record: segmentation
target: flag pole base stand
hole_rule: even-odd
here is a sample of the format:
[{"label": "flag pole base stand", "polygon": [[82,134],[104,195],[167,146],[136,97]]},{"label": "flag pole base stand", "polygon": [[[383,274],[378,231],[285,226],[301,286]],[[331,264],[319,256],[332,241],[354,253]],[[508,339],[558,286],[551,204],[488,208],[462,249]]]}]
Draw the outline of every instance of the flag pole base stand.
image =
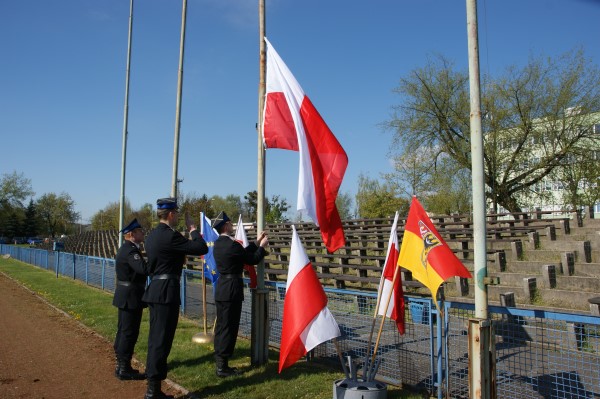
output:
[{"label": "flag pole base stand", "polygon": [[387,385],[377,381],[362,381],[359,379],[343,379],[339,380],[336,380],[333,385],[333,399],[383,399],[387,398]]},{"label": "flag pole base stand", "polygon": [[214,338],[211,334],[203,333],[197,333],[196,335],[195,333],[191,340],[195,343],[202,344],[212,343]]}]

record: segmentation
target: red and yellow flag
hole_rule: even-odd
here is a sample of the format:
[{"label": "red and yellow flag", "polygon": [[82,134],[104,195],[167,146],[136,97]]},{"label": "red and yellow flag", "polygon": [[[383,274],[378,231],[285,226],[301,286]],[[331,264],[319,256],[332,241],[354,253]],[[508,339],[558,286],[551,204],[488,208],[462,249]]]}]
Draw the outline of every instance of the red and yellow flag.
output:
[{"label": "red and yellow flag", "polygon": [[412,272],[412,276],[430,289],[433,299],[437,302],[437,292],[441,284],[447,279],[453,276],[468,278],[473,277],[448,246],[437,231],[417,198],[413,197],[405,228],[401,249],[397,264]]}]

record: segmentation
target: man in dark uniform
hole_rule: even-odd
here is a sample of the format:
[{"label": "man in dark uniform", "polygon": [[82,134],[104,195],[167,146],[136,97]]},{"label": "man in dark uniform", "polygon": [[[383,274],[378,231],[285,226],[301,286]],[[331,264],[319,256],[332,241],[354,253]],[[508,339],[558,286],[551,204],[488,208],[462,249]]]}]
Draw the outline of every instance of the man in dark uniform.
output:
[{"label": "man in dark uniform", "polygon": [[146,370],[148,385],[145,399],[168,398],[172,397],[164,394],[161,389],[161,381],[167,377],[167,359],[170,352],[178,320],[180,309],[180,278],[186,255],[202,255],[208,253],[208,247],[193,222],[185,220],[190,233],[191,240],[186,238],[174,229],[177,225],[179,214],[176,198],[165,198],[157,200],[157,214],[160,221],[159,225],[150,232],[145,242],[145,246],[148,259],[148,268],[151,281],[143,297],[144,302],[148,303],[150,311],[150,327],[148,339],[148,352]]},{"label": "man in dark uniform", "polygon": [[214,244],[213,253],[219,275],[216,286],[215,295],[217,318],[215,329],[214,344],[216,367],[216,375],[220,377],[226,377],[239,374],[238,370],[229,366],[228,361],[234,350],[238,333],[243,299],[244,301],[242,275],[245,264],[255,265],[267,255],[268,237],[263,231],[257,241],[251,243],[245,248],[233,238],[233,225],[224,211],[213,221],[213,226],[220,235]]},{"label": "man in dark uniform", "polygon": [[138,338],[143,309],[145,305],[142,301],[146,282],[147,266],[139,247],[144,240],[144,233],[141,226],[135,218],[131,223],[121,230],[124,235],[125,240],[117,252],[115,259],[116,285],[112,304],[118,308],[118,327],[114,345],[114,349],[117,361],[115,376],[122,380],[138,380],[145,379],[146,375],[131,367],[131,360],[134,352],[134,348]]}]

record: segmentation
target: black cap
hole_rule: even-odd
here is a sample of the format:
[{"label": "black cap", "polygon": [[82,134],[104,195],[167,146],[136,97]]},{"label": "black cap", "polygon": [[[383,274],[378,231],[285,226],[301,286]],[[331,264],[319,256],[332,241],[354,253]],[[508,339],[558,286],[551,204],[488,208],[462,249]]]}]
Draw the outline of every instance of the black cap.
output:
[{"label": "black cap", "polygon": [[132,221],[125,227],[120,231],[121,233],[126,234],[138,228],[142,228],[142,226],[138,223],[137,219],[135,219]]},{"label": "black cap", "polygon": [[169,197],[171,198],[166,198],[158,199],[157,202],[157,209],[173,209],[177,210],[178,209],[177,200],[178,199],[174,198]]},{"label": "black cap", "polygon": [[231,220],[229,218],[227,215],[224,211],[221,211],[217,217],[213,220],[212,227],[217,230],[227,222]]}]

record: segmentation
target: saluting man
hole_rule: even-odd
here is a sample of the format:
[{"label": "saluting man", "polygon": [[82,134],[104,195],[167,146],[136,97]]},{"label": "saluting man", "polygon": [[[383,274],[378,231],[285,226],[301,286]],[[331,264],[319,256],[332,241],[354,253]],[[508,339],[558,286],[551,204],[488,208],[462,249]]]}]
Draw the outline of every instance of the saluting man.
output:
[{"label": "saluting man", "polygon": [[252,265],[258,264],[267,253],[268,238],[264,230],[256,242],[252,242],[245,248],[233,237],[233,225],[225,212],[221,212],[213,222],[213,226],[220,235],[214,244],[213,253],[219,275],[216,286],[215,295],[217,318],[215,329],[214,345],[216,368],[216,375],[220,377],[226,377],[240,373],[237,369],[229,366],[228,360],[233,355],[239,328],[243,298],[243,280],[242,275],[245,264]]},{"label": "saluting man", "polygon": [[148,303],[150,311],[150,326],[148,340],[148,352],[146,368],[148,383],[145,399],[172,398],[161,391],[161,381],[167,377],[167,359],[170,352],[178,320],[180,308],[180,278],[186,255],[205,255],[208,251],[208,246],[196,228],[192,221],[185,220],[190,233],[191,241],[176,231],[179,214],[176,198],[164,198],[157,200],[157,215],[160,221],[159,225],[151,231],[146,239],[145,246],[148,259],[148,267],[151,281],[143,297],[144,302]]},{"label": "saluting man", "polygon": [[114,344],[114,349],[117,361],[115,376],[121,380],[138,380],[145,379],[146,375],[131,367],[131,361],[136,343],[138,338],[143,309],[146,305],[141,301],[144,293],[147,273],[147,265],[140,250],[140,245],[144,239],[144,232],[141,226],[135,218],[131,223],[121,230],[125,240],[117,252],[115,259],[116,285],[112,304],[118,308],[118,321],[117,332]]}]

